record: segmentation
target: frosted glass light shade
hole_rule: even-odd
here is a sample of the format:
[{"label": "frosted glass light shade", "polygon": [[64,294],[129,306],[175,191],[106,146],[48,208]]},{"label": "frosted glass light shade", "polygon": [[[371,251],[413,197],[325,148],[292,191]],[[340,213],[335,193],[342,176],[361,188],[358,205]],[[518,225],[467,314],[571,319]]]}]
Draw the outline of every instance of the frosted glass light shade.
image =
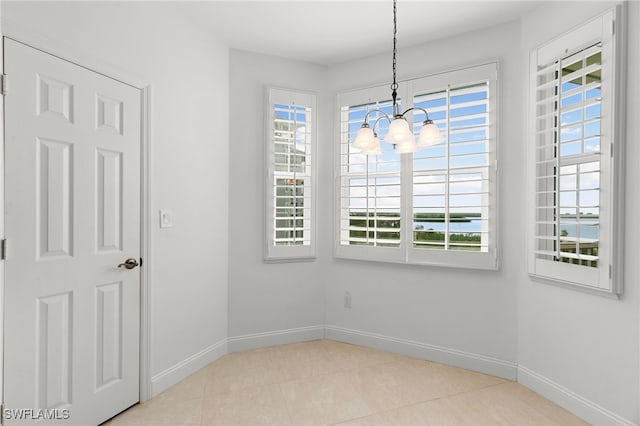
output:
[{"label": "frosted glass light shade", "polygon": [[367,148],[374,143],[375,137],[373,130],[369,127],[361,127],[357,134],[352,146],[359,149],[365,150],[369,149]]},{"label": "frosted glass light shade", "polygon": [[368,146],[367,148],[362,150],[363,155],[364,154],[373,155],[378,155],[382,154],[382,149],[380,146],[380,137],[379,139],[377,134],[373,139],[373,143]]},{"label": "frosted glass light shade", "polygon": [[442,140],[440,132],[437,126],[432,122],[424,125],[420,131],[419,135],[418,144],[418,148],[423,148],[433,146],[439,144]]},{"label": "frosted glass light shade", "polygon": [[396,118],[390,123],[388,132],[384,139],[388,143],[396,145],[399,145],[404,143],[413,142],[413,135],[406,120],[402,118]]}]

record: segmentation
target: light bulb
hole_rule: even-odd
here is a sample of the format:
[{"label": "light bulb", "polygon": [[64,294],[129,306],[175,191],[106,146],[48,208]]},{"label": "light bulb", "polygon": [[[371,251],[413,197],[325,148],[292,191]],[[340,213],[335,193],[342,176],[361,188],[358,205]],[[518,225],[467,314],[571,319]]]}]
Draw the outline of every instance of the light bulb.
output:
[{"label": "light bulb", "polygon": [[352,144],[353,147],[358,149],[367,150],[370,145],[374,143],[375,136],[373,130],[367,125],[363,124],[358,132],[354,141]]},{"label": "light bulb", "polygon": [[433,146],[439,144],[442,140],[440,132],[437,126],[431,120],[427,120],[420,131],[419,135],[418,144],[418,148],[423,148]]}]

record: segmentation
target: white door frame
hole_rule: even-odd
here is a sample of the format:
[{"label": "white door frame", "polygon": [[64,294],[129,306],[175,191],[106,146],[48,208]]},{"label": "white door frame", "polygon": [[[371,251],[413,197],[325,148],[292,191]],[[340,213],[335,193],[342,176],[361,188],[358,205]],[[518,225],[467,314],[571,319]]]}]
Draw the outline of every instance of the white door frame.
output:
[{"label": "white door frame", "polygon": [[[3,18],[0,24],[0,38],[9,38],[129,85],[141,90],[141,206],[141,256],[144,263],[140,269],[141,277],[140,310],[140,360],[139,397],[141,402],[151,399],[151,354],[150,335],[151,317],[150,312],[151,254],[151,202],[150,195],[151,173],[150,153],[151,129],[151,85],[145,80],[123,71],[103,62],[93,54],[70,47],[66,43],[51,39]],[[0,102],[0,138],[1,142],[0,157],[0,240],[5,237],[4,222],[4,205],[5,199],[4,188],[5,178],[4,155],[4,102]],[[4,331],[4,262],[0,260],[0,331]],[[4,401],[4,378],[2,368],[0,368],[0,401]],[[3,333],[0,333],[0,365],[3,365],[4,351]],[[0,58],[4,57],[3,43],[0,43]],[[0,60],[0,72],[3,72],[3,61]]]},{"label": "white door frame", "polygon": [[[4,190],[5,184],[4,153],[5,149],[4,126],[4,96],[2,95],[2,102],[0,102],[0,187],[0,241],[5,238],[4,224],[5,220],[4,214],[5,210],[4,203],[5,199]],[[4,277],[5,273],[4,260],[0,261],[0,356],[0,401],[4,410],[4,316]],[[2,21],[0,18],[0,58],[4,58],[3,27]],[[0,60],[0,74],[4,75],[4,60]],[[4,418],[4,413],[0,413],[0,418]]]}]

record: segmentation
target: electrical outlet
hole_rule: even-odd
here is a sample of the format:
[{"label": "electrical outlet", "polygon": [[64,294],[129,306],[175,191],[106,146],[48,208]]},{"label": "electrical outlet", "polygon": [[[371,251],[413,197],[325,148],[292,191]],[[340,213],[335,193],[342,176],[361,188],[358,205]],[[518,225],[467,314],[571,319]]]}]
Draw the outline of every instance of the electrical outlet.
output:
[{"label": "electrical outlet", "polygon": [[345,291],[344,298],[344,307],[350,309],[352,306],[352,297],[350,292],[349,291]]}]

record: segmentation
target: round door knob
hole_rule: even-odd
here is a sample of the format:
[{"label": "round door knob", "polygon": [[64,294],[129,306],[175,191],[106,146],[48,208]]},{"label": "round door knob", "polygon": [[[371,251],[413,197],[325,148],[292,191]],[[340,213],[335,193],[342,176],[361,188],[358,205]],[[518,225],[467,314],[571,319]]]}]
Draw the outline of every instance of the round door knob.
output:
[{"label": "round door knob", "polygon": [[138,266],[139,265],[137,260],[133,258],[128,258],[130,259],[125,260],[125,262],[118,265],[118,268],[123,268],[123,267],[127,269],[132,269]]}]

